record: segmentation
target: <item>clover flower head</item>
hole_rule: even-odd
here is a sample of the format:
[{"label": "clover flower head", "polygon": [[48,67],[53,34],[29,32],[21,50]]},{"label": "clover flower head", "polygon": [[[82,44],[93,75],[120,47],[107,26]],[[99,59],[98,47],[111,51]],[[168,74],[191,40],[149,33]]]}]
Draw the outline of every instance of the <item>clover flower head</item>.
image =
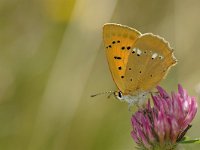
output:
[{"label": "clover flower head", "polygon": [[149,150],[160,149],[174,149],[179,141],[181,141],[184,136],[188,130],[191,126],[191,123],[195,116],[197,112],[197,103],[195,98],[188,95],[187,90],[183,89],[181,85],[178,85],[178,92],[176,93],[172,92],[171,96],[162,88],[159,86],[157,86],[158,93],[154,97],[152,94],[153,107],[150,106],[150,99],[145,107],[145,108],[138,110],[131,118],[133,129],[131,133],[133,139],[137,144],[139,149],[145,149]]}]

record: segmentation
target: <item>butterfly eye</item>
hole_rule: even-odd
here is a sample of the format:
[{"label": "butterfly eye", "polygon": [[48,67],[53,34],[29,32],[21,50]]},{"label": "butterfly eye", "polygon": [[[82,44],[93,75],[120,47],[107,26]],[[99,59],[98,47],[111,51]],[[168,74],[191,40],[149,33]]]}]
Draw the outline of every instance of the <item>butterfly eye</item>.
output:
[{"label": "butterfly eye", "polygon": [[123,100],[123,96],[121,92],[119,90],[117,97],[119,100]]},{"label": "butterfly eye", "polygon": [[118,97],[121,98],[122,98],[122,93],[120,92],[118,92]]}]

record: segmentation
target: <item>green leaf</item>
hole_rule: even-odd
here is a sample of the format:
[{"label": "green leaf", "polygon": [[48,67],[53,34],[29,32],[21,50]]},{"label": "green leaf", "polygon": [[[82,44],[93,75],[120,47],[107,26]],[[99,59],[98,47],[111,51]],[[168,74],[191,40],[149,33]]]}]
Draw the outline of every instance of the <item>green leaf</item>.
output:
[{"label": "green leaf", "polygon": [[200,138],[192,139],[189,138],[189,137],[185,137],[180,141],[177,143],[184,144],[192,144],[192,143],[196,144],[200,144]]}]

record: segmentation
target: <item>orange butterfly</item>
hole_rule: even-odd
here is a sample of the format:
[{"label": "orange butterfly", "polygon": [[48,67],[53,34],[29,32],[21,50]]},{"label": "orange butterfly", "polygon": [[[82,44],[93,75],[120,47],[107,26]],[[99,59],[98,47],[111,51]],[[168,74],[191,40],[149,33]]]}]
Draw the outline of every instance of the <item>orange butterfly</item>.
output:
[{"label": "orange butterfly", "polygon": [[135,104],[139,105],[143,104],[148,95],[151,91],[166,75],[168,71],[177,61],[173,54],[173,50],[169,45],[169,43],[162,38],[151,33],[142,34],[138,31],[132,28],[122,25],[111,23],[106,23],[103,28],[103,37],[106,54],[109,66],[113,79],[119,90],[118,92],[114,92],[114,94],[119,100],[128,102],[130,105]]}]

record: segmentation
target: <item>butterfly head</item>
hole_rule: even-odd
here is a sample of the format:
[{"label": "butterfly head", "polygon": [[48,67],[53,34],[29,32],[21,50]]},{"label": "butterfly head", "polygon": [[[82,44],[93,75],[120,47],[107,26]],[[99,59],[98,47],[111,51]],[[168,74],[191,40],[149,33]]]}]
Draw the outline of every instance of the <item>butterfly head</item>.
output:
[{"label": "butterfly head", "polygon": [[124,97],[121,91],[116,91],[115,90],[114,95],[118,100],[123,101],[124,99]]}]

